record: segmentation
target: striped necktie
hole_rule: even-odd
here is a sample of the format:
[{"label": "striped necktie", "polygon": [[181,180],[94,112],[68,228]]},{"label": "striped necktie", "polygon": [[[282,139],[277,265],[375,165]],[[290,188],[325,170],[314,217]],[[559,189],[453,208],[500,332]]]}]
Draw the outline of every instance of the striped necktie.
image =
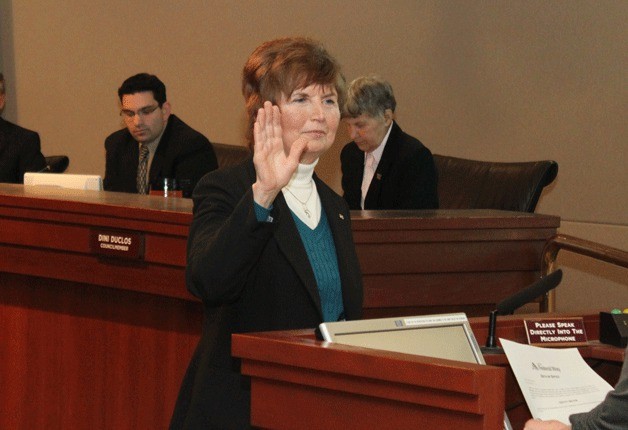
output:
[{"label": "striped necktie", "polygon": [[147,194],[148,190],[147,177],[147,170],[149,154],[149,150],[147,146],[143,144],[140,144],[140,151],[138,168],[137,173],[137,189],[139,194]]}]

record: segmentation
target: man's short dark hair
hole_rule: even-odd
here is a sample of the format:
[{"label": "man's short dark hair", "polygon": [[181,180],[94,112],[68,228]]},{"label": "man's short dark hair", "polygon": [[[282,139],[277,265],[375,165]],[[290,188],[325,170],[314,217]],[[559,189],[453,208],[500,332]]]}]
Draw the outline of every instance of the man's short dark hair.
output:
[{"label": "man's short dark hair", "polygon": [[0,94],[5,94],[5,82],[3,74],[0,71]]},{"label": "man's short dark hair", "polygon": [[157,76],[146,73],[140,73],[126,79],[118,90],[119,98],[121,102],[124,95],[128,95],[148,91],[152,92],[154,98],[158,103],[160,108],[166,100],[166,88],[163,82]]}]

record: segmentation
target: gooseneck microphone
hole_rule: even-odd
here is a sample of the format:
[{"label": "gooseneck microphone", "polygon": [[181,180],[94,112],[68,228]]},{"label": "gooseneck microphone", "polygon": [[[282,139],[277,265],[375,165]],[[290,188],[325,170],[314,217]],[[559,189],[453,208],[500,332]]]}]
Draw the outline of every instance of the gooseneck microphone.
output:
[{"label": "gooseneck microphone", "polygon": [[546,276],[541,278],[534,283],[518,292],[512,296],[505,299],[497,304],[497,308],[490,313],[489,318],[489,331],[486,346],[481,348],[483,353],[503,353],[502,348],[496,345],[495,326],[496,328],[496,316],[512,314],[515,310],[557,287],[560,283],[562,279],[562,270],[560,269]]},{"label": "gooseneck microphone", "polygon": [[514,295],[503,300],[497,304],[497,312],[502,315],[512,314],[517,309],[530,302],[534,299],[548,292],[558,286],[562,279],[562,270],[560,269],[546,276],[541,278],[537,281],[529,286],[521,290]]}]

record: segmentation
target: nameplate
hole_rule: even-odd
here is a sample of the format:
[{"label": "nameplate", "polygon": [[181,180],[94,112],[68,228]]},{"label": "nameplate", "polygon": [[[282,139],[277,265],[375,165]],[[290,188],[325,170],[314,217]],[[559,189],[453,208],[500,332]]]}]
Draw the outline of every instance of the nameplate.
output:
[{"label": "nameplate", "polygon": [[144,259],[144,239],[143,235],[137,232],[122,231],[105,229],[95,229],[91,231],[91,249],[93,253],[104,256],[138,260]]},{"label": "nameplate", "polygon": [[585,345],[588,343],[585,329],[583,319],[578,318],[540,319],[524,320],[528,342],[530,345],[541,346],[576,346]]}]

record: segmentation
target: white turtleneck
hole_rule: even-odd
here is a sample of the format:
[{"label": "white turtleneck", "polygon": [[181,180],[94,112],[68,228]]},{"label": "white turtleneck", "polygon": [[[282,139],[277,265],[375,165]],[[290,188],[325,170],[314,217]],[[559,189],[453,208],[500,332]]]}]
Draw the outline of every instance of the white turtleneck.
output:
[{"label": "white turtleneck", "polygon": [[299,164],[289,183],[281,190],[288,206],[299,219],[310,228],[313,229],[318,225],[320,219],[321,209],[320,199],[317,192],[316,186],[312,178],[317,161],[311,164]]}]

